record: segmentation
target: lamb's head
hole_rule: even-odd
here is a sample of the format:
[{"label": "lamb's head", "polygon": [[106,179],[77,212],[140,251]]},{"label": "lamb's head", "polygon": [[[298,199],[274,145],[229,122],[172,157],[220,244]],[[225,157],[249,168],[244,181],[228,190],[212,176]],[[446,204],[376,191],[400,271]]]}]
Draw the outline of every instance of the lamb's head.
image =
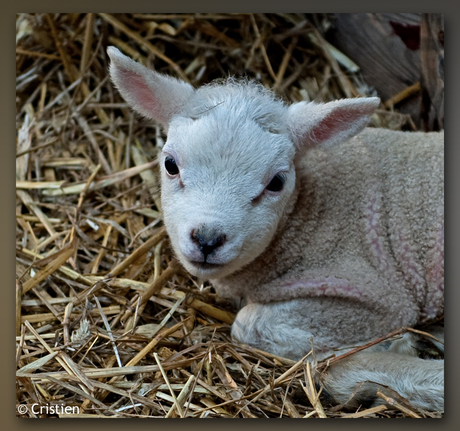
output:
[{"label": "lamb's head", "polygon": [[378,104],[378,98],[346,99],[326,104],[296,103],[288,107],[260,84],[228,80],[221,84],[212,84],[195,90],[189,84],[157,73],[135,62],[111,47],[108,51],[111,61],[110,74],[121,94],[136,111],[159,122],[167,132],[168,137],[160,158],[162,190],[161,194],[164,219],[175,253],[185,268],[195,275],[213,279],[227,276],[253,260],[267,248],[293,196],[296,180],[296,159],[309,148],[318,145],[326,147],[344,141],[365,127]]}]

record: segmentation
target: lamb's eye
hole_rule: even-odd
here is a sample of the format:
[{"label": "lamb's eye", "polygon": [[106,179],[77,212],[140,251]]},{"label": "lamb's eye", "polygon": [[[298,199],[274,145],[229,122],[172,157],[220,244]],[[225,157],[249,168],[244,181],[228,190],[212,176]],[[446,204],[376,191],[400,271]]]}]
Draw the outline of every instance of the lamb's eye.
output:
[{"label": "lamb's eye", "polygon": [[281,174],[276,174],[267,186],[266,189],[270,191],[277,192],[281,191],[283,188],[285,181],[285,177]]},{"label": "lamb's eye", "polygon": [[178,174],[179,173],[179,169],[173,157],[169,156],[167,156],[164,163],[166,170],[169,175],[174,176]]}]

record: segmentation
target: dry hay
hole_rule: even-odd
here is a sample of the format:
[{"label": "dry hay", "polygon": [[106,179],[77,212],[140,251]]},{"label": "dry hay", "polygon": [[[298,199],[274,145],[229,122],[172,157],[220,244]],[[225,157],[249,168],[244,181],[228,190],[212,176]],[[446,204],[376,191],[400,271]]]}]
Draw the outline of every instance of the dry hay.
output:
[{"label": "dry hay", "polygon": [[[17,254],[16,319],[17,404],[51,406],[79,406],[79,412],[54,411],[29,412],[22,416],[141,417],[346,417],[351,415],[322,401],[313,382],[326,363],[313,367],[306,361],[293,362],[231,341],[230,328],[234,315],[217,302],[210,286],[186,274],[174,259],[162,224],[155,157],[165,139],[159,128],[134,115],[108,81],[106,47],[113,44],[138,61],[197,85],[234,73],[257,78],[288,100],[325,100],[362,95],[369,91],[346,58],[337,63],[337,54],[317,30],[329,19],[325,15],[277,14],[112,15],[102,14],[17,14],[17,65],[16,250]],[[399,417],[431,415],[402,405],[403,401],[385,399],[387,405],[350,414],[354,417]],[[373,118],[374,124],[397,128],[409,123],[406,116],[383,110]]]}]

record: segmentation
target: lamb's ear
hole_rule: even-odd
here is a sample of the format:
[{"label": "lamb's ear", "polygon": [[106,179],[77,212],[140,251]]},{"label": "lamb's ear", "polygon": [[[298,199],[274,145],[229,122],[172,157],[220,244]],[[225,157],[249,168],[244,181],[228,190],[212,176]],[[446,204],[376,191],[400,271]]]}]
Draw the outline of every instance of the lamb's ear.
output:
[{"label": "lamb's ear", "polygon": [[287,117],[288,127],[291,137],[296,145],[300,148],[310,148],[318,146],[323,148],[327,148],[345,141],[360,132],[368,123],[372,115],[379,104],[380,99],[376,97],[368,98],[344,99],[322,104],[302,102],[293,104],[288,108]]},{"label": "lamb's ear", "polygon": [[193,87],[187,83],[183,81],[157,73],[136,62],[124,55],[116,48],[111,46],[107,48],[107,52],[111,60],[110,67],[110,74],[111,78],[123,97],[134,110],[147,117],[155,120],[167,128],[169,122],[172,116],[177,113],[194,91]]}]

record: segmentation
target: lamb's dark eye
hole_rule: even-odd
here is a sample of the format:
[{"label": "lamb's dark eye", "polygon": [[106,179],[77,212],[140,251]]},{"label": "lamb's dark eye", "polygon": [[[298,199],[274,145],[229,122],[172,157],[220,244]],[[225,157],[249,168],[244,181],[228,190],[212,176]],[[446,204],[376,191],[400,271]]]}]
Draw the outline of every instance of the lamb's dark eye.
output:
[{"label": "lamb's dark eye", "polygon": [[179,173],[179,169],[173,157],[169,156],[167,156],[164,163],[166,170],[167,171],[169,175],[173,176],[178,174]]},{"label": "lamb's dark eye", "polygon": [[285,180],[284,176],[280,174],[276,174],[267,186],[266,189],[270,191],[277,192],[282,190],[285,182]]}]

